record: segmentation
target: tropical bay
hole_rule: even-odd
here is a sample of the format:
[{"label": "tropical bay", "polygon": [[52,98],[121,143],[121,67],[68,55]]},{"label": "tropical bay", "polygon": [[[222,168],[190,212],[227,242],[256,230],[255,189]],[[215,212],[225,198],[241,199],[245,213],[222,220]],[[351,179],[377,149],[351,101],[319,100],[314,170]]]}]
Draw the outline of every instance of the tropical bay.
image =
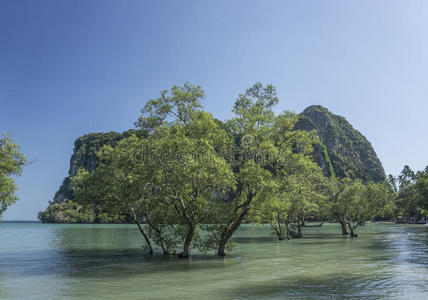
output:
[{"label": "tropical bay", "polygon": [[205,299],[282,299],[286,298],[327,299],[337,298],[348,299],[362,298],[369,299],[422,299],[428,291],[428,226],[418,225],[400,225],[388,223],[367,224],[361,231],[361,236],[357,239],[344,238],[336,233],[340,230],[338,224],[325,224],[319,228],[304,228],[305,239],[281,242],[272,237],[268,226],[244,226],[237,233],[236,239],[239,245],[230,256],[223,258],[195,253],[190,260],[161,256],[147,257],[141,253],[141,238],[136,227],[132,225],[78,225],[11,223],[1,223],[0,228],[0,239],[9,241],[0,248],[0,298],[11,299],[112,299],[123,298],[146,299],[200,299],[202,294]]}]

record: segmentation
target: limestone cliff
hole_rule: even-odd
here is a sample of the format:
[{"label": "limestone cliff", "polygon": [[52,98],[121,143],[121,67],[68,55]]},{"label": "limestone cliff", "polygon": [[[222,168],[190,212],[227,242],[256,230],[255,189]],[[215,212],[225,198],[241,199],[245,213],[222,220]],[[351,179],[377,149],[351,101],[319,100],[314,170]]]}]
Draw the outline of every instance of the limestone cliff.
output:
[{"label": "limestone cliff", "polygon": [[124,138],[128,137],[132,134],[142,135],[142,132],[137,130],[130,130],[123,133],[112,132],[104,133],[91,133],[78,138],[74,144],[74,149],[70,161],[70,166],[69,171],[58,191],[56,193],[52,202],[59,203],[64,201],[65,199],[74,200],[74,198],[70,178],[76,175],[80,167],[82,167],[89,171],[93,171],[97,165],[97,159],[96,152],[101,149],[105,145],[109,145],[113,146],[117,144],[117,142]]},{"label": "limestone cliff", "polygon": [[321,143],[315,146],[313,155],[315,160],[323,170],[326,175],[330,176],[334,174],[338,177],[360,178],[365,181],[373,181],[377,182],[385,180],[386,176],[382,165],[369,141],[347,121],[344,117],[333,114],[324,107],[318,105],[314,105],[306,108],[299,116],[299,120],[295,128],[309,131],[315,130],[319,136]]}]

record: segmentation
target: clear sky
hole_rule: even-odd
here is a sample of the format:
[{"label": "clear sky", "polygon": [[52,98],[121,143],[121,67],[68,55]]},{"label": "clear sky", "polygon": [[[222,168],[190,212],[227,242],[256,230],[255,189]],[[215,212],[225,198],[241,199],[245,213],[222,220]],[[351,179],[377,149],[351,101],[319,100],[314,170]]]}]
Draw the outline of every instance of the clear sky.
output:
[{"label": "clear sky", "polygon": [[45,209],[67,173],[75,139],[83,134],[93,132],[122,131],[132,128],[146,100],[157,96],[160,90],[187,81],[201,85],[206,92],[205,108],[219,119],[230,118],[233,102],[238,94],[257,81],[275,84],[281,99],[277,112],[287,109],[297,112],[312,104],[322,104],[333,112],[342,115],[370,140],[387,172],[397,174],[405,163],[416,169],[423,169],[428,163],[428,1],[343,1],[307,1],[234,1],[177,1],[43,0],[1,0],[0,5],[0,131],[11,133],[33,164],[25,167],[23,175],[17,180],[20,200],[5,213],[4,220],[35,220],[38,211]]}]

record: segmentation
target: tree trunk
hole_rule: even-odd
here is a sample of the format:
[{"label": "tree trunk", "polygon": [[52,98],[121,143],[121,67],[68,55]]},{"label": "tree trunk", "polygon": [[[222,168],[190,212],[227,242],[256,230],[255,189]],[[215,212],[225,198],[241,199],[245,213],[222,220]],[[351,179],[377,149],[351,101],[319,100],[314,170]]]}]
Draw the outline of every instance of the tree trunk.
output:
[{"label": "tree trunk", "polygon": [[162,230],[158,228],[154,224],[150,222],[150,219],[146,216],[145,215],[145,219],[148,225],[155,233],[157,237],[155,240],[155,244],[156,242],[161,248],[165,256],[170,254],[172,253],[166,250],[164,241],[165,242],[163,237]]},{"label": "tree trunk", "polygon": [[134,220],[134,221],[137,225],[141,234],[142,234],[146,242],[149,252],[150,255],[154,254],[153,253],[153,249],[150,241],[148,237],[144,231],[141,225],[135,217]]},{"label": "tree trunk", "polygon": [[303,238],[302,231],[302,226],[304,226],[304,217],[302,213],[301,216],[300,214],[297,221],[298,225],[298,232],[297,237],[301,238],[302,236]]},{"label": "tree trunk", "polygon": [[281,224],[279,215],[277,215],[275,219],[275,231],[277,235],[279,241],[280,240],[284,240],[284,234],[281,227]]},{"label": "tree trunk", "polygon": [[295,237],[296,238],[301,238],[302,236],[301,224],[299,220],[297,223],[297,233]]},{"label": "tree trunk", "polygon": [[221,235],[220,243],[219,244],[217,256],[225,256],[226,254],[226,250],[228,243],[233,235],[233,234],[239,227],[248,211],[248,209],[244,209],[236,220],[235,220],[224,229]]},{"label": "tree trunk", "polygon": [[349,222],[347,223],[350,231],[350,236],[354,238],[354,237],[358,237],[358,235],[354,233],[354,231],[358,225],[358,222],[356,226],[352,227],[351,223]]},{"label": "tree trunk", "polygon": [[232,237],[234,233],[240,226],[244,218],[248,213],[252,199],[256,195],[250,192],[247,196],[247,200],[240,206],[235,209],[235,213],[239,208],[242,208],[239,214],[233,218],[231,220],[227,226],[223,230],[220,236],[220,240],[217,255],[220,256],[226,256],[226,250],[228,243]]},{"label": "tree trunk", "polygon": [[342,235],[347,235],[349,234],[347,228],[347,223],[345,219],[341,214],[337,213],[335,213],[334,217],[336,221],[340,223],[342,232]]},{"label": "tree trunk", "polygon": [[290,226],[289,228],[290,221],[288,217],[284,221],[286,232],[286,236],[287,240],[290,240]]},{"label": "tree trunk", "polygon": [[188,230],[186,236],[185,243],[184,241],[183,251],[179,256],[179,257],[184,258],[186,258],[190,256],[191,247],[195,229],[195,225],[193,224],[189,224],[188,226]]},{"label": "tree trunk", "polygon": [[339,222],[341,226],[342,231],[342,235],[347,235],[349,234],[346,226],[346,222],[342,220],[339,221]]},{"label": "tree trunk", "polygon": [[150,255],[154,254],[153,253],[153,249],[150,241],[147,235],[144,231],[136,215],[134,208],[131,207],[130,210],[132,214],[134,221],[137,225],[141,234],[142,234],[146,242],[149,252]]}]

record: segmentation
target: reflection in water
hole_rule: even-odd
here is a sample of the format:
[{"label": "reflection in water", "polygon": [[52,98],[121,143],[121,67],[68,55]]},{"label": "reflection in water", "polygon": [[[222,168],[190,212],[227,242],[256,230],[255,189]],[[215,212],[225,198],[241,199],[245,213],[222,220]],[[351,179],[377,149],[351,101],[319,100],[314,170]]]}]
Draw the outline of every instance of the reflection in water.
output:
[{"label": "reflection in water", "polygon": [[236,240],[239,244],[230,257],[220,258],[213,255],[194,255],[190,260],[158,256],[148,257],[144,255],[143,242],[136,228],[132,225],[61,225],[2,223],[0,227],[0,241],[9,241],[0,247],[0,298],[24,299],[56,299],[60,298],[85,299],[103,298],[108,299],[128,298],[145,299],[249,299],[281,299],[287,297],[327,299],[336,298],[421,298],[428,294],[428,227],[420,226],[382,224],[368,225],[360,229],[360,238],[354,239],[341,236],[336,224],[328,224],[320,228],[305,228],[305,238],[279,242],[270,236],[269,226],[253,228],[246,226],[239,230]]},{"label": "reflection in water", "polygon": [[389,235],[388,243],[390,252],[395,254],[393,258],[390,262],[390,273],[393,274],[392,281],[396,286],[405,286],[406,288],[401,290],[397,289],[397,294],[404,298],[408,298],[410,294],[415,298],[426,298],[428,289],[427,284],[428,280],[427,276],[428,256],[428,247],[427,243],[428,233],[425,226],[421,226],[419,227],[408,228],[398,227],[394,228]]}]

